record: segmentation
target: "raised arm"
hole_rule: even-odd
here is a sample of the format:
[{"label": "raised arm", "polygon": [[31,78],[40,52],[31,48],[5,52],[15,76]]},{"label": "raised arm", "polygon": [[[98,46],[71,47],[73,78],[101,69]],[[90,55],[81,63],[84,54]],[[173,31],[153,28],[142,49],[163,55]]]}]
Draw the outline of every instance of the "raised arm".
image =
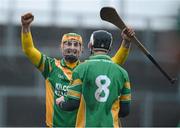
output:
[{"label": "raised arm", "polygon": [[30,26],[33,20],[34,20],[34,16],[30,13],[28,13],[22,16],[21,17],[21,22],[22,26],[21,33],[21,38],[22,48],[23,52],[24,52],[32,63],[37,67],[39,67],[39,64],[41,59],[41,55],[40,51],[37,50],[34,46],[32,37],[30,29]]},{"label": "raised arm", "polygon": [[122,32],[121,34],[122,38],[123,39],[120,47],[116,53],[112,58],[112,61],[120,65],[122,65],[126,60],[128,56],[131,44],[131,42],[132,38],[135,34],[134,30],[130,28],[125,28]]}]

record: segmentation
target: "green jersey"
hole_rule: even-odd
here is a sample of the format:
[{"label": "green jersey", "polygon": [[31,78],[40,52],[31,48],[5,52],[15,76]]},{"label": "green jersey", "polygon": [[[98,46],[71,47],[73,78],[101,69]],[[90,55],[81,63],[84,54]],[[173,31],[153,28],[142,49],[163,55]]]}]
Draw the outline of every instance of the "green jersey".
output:
[{"label": "green jersey", "polygon": [[80,104],[77,116],[76,125],[78,127],[118,127],[119,122],[118,121],[118,115],[120,108],[119,102],[130,102],[131,98],[130,85],[128,75],[126,71],[118,65],[112,62],[110,57],[106,55],[94,55],[96,56],[91,56],[90,59],[81,64],[74,69],[72,77],[72,81],[71,86],[68,87],[67,97],[75,99],[80,100]]},{"label": "green jersey", "polygon": [[[47,126],[56,127],[61,127],[66,126],[70,127],[75,126],[76,117],[77,113],[77,110],[73,111],[70,112],[61,110],[56,104],[55,102],[56,98],[58,98],[63,95],[63,96],[67,94],[67,84],[68,86],[70,82],[72,77],[72,69],[68,67],[63,59],[61,61],[42,55],[40,65],[39,63],[39,68],[41,71],[45,79],[46,83],[46,124]],[[79,63],[78,61],[77,66]]]}]

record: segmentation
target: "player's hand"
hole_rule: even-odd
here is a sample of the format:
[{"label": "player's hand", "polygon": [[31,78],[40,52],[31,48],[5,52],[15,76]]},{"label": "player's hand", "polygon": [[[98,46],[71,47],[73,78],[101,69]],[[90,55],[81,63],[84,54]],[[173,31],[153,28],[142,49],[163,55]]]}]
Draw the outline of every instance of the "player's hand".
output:
[{"label": "player's hand", "polygon": [[121,35],[123,39],[124,40],[125,40],[129,42],[131,42],[133,38],[133,37],[135,34],[134,30],[131,28],[124,28],[122,31]]},{"label": "player's hand", "polygon": [[29,27],[33,20],[34,20],[34,16],[30,13],[27,13],[21,16],[21,22],[23,27]]},{"label": "player's hand", "polygon": [[65,101],[64,98],[64,96],[62,96],[56,99],[56,104],[59,106],[60,103]]}]

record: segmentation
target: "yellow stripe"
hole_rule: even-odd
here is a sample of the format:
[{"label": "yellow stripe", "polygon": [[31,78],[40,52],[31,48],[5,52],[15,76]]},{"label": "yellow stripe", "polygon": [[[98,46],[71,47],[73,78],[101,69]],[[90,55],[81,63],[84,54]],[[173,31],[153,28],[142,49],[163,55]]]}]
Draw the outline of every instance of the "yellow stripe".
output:
[{"label": "yellow stripe", "polygon": [[72,81],[72,85],[78,85],[82,84],[82,81],[79,79],[74,80]]},{"label": "yellow stripe", "polygon": [[64,43],[66,41],[72,40],[72,39],[77,41],[82,44],[83,43],[82,40],[81,36],[77,35],[78,36],[74,36],[72,35],[73,36],[69,35],[64,35],[62,39],[62,43]]},{"label": "yellow stripe", "polygon": [[118,115],[120,107],[119,104],[119,100],[116,100],[113,104],[111,110],[111,111],[113,118],[113,125],[115,128],[119,127],[118,120]]},{"label": "yellow stripe", "polygon": [[120,101],[126,101],[131,100],[131,94],[126,94],[128,95],[123,95],[120,97]]},{"label": "yellow stripe", "polygon": [[67,93],[67,95],[75,97],[80,98],[81,94],[79,92],[72,90],[69,89]]},{"label": "yellow stripe", "polygon": [[55,61],[56,66],[60,68],[63,72],[66,77],[70,80],[72,79],[72,71],[66,68],[61,66],[60,63],[60,61],[56,60]]},{"label": "yellow stripe", "polygon": [[38,69],[42,72],[44,71],[44,63],[42,63]]},{"label": "yellow stripe", "polygon": [[76,127],[85,127],[86,119],[85,115],[86,117],[86,111],[84,98],[82,95],[80,103],[80,107],[79,107],[76,121]]},{"label": "yellow stripe", "polygon": [[51,87],[52,87],[51,82],[50,84],[49,80],[46,80],[46,123],[47,125],[52,127],[53,125],[53,118],[54,108],[53,110],[54,102],[54,97],[53,99],[54,96],[53,91]]},{"label": "yellow stripe", "polygon": [[74,68],[78,65],[79,61],[73,62],[74,63],[69,63],[65,61],[65,63],[67,67]]},{"label": "yellow stripe", "polygon": [[[75,88],[76,86],[79,86],[79,85],[70,85],[68,87],[69,90],[73,90],[72,88]],[[75,91],[75,90],[74,90]]]},{"label": "yellow stripe", "polygon": [[64,68],[62,68],[63,71],[67,78],[70,80],[72,79],[72,71],[68,69]]},{"label": "yellow stripe", "polygon": [[127,88],[130,89],[131,87],[130,86],[130,82],[126,82],[124,85],[126,89]]}]

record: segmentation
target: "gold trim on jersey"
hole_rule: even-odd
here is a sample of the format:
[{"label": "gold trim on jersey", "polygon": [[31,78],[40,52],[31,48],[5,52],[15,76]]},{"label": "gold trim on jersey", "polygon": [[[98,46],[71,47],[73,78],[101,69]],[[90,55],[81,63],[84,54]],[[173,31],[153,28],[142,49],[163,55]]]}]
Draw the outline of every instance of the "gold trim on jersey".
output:
[{"label": "gold trim on jersey", "polygon": [[83,84],[82,83],[81,79],[75,79],[77,80],[73,80],[71,86],[79,85]]},{"label": "gold trim on jersey", "polygon": [[120,108],[119,104],[119,100],[116,100],[113,104],[111,109],[111,113],[113,118],[113,125],[115,128],[119,127],[118,120],[118,115]]},{"label": "gold trim on jersey", "polygon": [[121,95],[120,97],[120,101],[127,101],[131,100],[131,94],[127,94],[125,95]]},{"label": "gold trim on jersey", "polygon": [[70,89],[68,89],[67,94],[69,96],[75,97],[79,99],[80,99],[81,93],[78,92]]},{"label": "gold trim on jersey", "polygon": [[130,84],[130,82],[126,82],[124,85],[125,88],[131,89]]},{"label": "gold trim on jersey", "polygon": [[77,116],[76,123],[76,127],[85,127],[86,121],[86,108],[85,103],[83,95],[81,98],[80,105]]},{"label": "gold trim on jersey", "polygon": [[60,68],[63,72],[64,74],[68,79],[69,80],[73,79],[72,78],[72,71],[69,69],[61,66],[60,61],[61,60],[55,60],[55,62],[56,66]]},{"label": "gold trim on jersey", "polygon": [[42,72],[44,71],[44,64],[42,64],[37,68]]},{"label": "gold trim on jersey", "polygon": [[45,79],[46,85],[46,124],[49,126],[53,126],[53,118],[54,108],[53,110],[54,102],[54,97],[53,99],[54,95],[53,90],[52,91],[52,86],[48,79],[46,81]]}]

